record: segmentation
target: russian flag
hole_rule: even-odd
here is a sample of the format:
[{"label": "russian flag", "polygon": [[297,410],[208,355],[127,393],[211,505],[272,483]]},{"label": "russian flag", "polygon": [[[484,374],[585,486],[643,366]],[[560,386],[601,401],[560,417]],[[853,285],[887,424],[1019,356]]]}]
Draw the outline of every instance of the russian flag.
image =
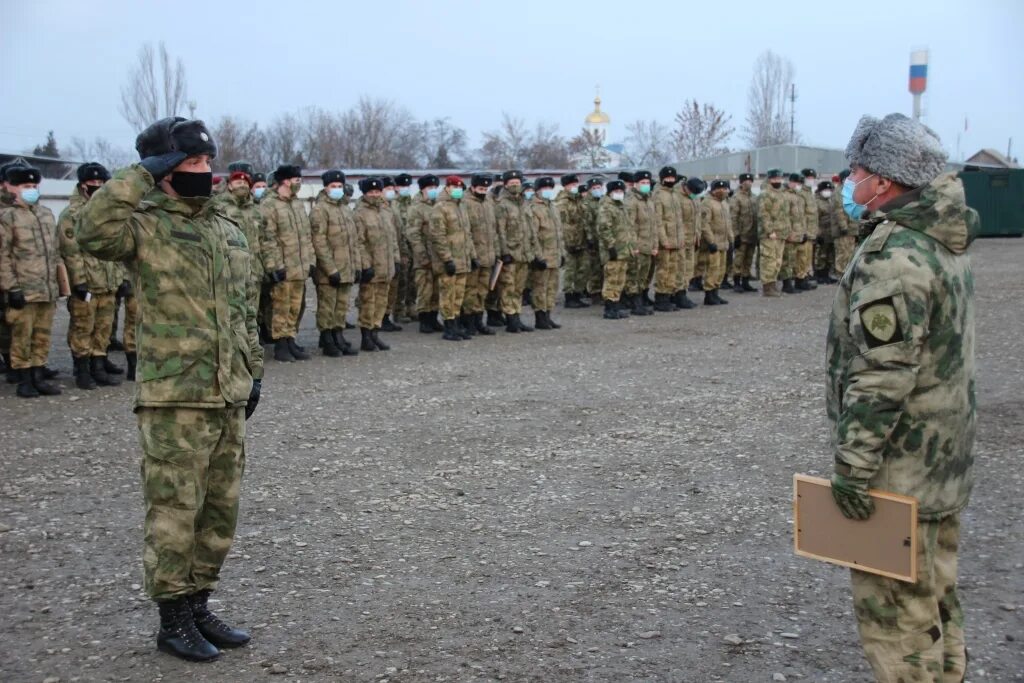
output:
[{"label": "russian flag", "polygon": [[916,51],[911,54],[911,61],[909,75],[909,91],[913,94],[920,94],[924,92],[926,88],[927,74],[927,51]]}]

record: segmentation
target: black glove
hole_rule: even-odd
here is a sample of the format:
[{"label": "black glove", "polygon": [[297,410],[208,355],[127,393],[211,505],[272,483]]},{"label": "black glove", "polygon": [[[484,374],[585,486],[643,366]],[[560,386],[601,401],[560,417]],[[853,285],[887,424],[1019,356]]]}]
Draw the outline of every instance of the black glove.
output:
[{"label": "black glove", "polygon": [[362,270],[361,273],[360,282],[364,284],[370,283],[373,279],[375,275],[374,268],[372,266]]},{"label": "black glove", "polygon": [[513,259],[511,255],[507,254],[503,254],[500,258],[501,262],[505,265],[510,265],[513,263]]},{"label": "black glove", "polygon": [[153,178],[155,183],[158,183],[176,167],[189,156],[185,152],[179,151],[174,151],[163,154],[142,159],[139,163],[144,169],[148,171]]},{"label": "black glove", "polygon": [[116,290],[116,298],[120,299],[124,299],[126,297],[131,296],[132,290],[131,283],[127,280],[123,280]]},{"label": "black glove", "polygon": [[817,245],[822,246],[825,244],[825,238],[820,235],[816,237],[815,241]]},{"label": "black glove", "polygon": [[342,284],[340,272],[334,272],[328,276],[329,285],[335,288],[339,288]]},{"label": "black glove", "polygon": [[707,251],[712,254],[717,253],[718,249],[718,245],[715,243],[708,243],[707,246]]},{"label": "black glove", "polygon": [[596,250],[598,246],[596,242],[592,240],[588,240],[586,244],[587,249]]},{"label": "black glove", "polygon": [[455,263],[453,260],[449,260],[444,263],[444,268],[446,275],[450,276],[454,276],[457,272],[457,268]]},{"label": "black glove", "polygon": [[608,250],[608,261],[617,261],[618,259],[617,249],[614,247],[610,247]]},{"label": "black glove", "polygon": [[316,266],[312,264],[309,268],[308,273],[308,277],[311,279],[315,279],[316,271]]},{"label": "black glove", "polygon": [[262,382],[260,379],[253,379],[252,386],[250,393],[245,409],[245,419],[248,420],[255,411],[260,399]]},{"label": "black glove", "polygon": [[734,248],[736,249],[740,248],[742,243],[740,238],[736,237],[734,241]]},{"label": "black glove", "polygon": [[17,310],[23,309],[26,304],[24,293],[20,290],[12,290],[7,293],[7,301],[10,308]]},{"label": "black glove", "polygon": [[287,275],[287,272],[285,268],[281,268],[268,274],[273,284],[277,284],[284,281]]},{"label": "black glove", "polygon": [[547,264],[546,260],[539,257],[535,257],[531,262],[533,269],[539,271],[547,269]]},{"label": "black glove", "polygon": [[480,264],[478,260],[476,258],[472,258],[470,263],[472,271],[473,270],[477,270],[480,268]]},{"label": "black glove", "polygon": [[81,283],[72,287],[72,293],[83,302],[87,300],[87,297],[89,293],[88,287],[85,283]]}]

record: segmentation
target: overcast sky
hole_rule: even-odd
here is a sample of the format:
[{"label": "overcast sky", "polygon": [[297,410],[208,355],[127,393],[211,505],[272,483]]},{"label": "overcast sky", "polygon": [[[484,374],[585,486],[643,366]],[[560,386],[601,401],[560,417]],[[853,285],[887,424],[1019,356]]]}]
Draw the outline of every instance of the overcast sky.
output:
[{"label": "overcast sky", "polygon": [[311,105],[344,110],[362,95],[392,99],[423,120],[447,116],[469,132],[472,146],[479,146],[481,131],[497,127],[503,110],[528,122],[556,122],[563,136],[575,135],[591,107],[597,83],[611,120],[610,141],[621,141],[629,121],[654,118],[669,124],[685,99],[711,102],[731,114],[737,131],[728,144],[742,149],[742,129],[752,65],[759,53],[768,48],[793,61],[796,72],[798,129],[808,144],[843,147],[860,114],[912,113],[907,74],[911,49],[926,47],[931,53],[924,121],[934,128],[955,157],[958,132],[964,157],[985,146],[1005,152],[1012,136],[1015,156],[1024,157],[1024,3],[1013,0],[949,0],[809,2],[538,2],[531,0],[512,2],[285,2],[0,0],[0,151],[23,151],[43,141],[49,128],[65,146],[71,137],[101,137],[130,150],[135,136],[118,112],[119,93],[143,41],[164,41],[172,55],[183,59],[197,117],[212,121],[227,113],[264,123],[285,112]]}]

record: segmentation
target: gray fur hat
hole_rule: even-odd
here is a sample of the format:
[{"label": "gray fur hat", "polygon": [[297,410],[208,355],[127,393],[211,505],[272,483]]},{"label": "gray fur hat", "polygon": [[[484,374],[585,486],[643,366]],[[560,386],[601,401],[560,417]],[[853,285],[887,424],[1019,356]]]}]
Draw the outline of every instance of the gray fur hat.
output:
[{"label": "gray fur hat", "polygon": [[911,187],[918,187],[928,184],[943,172],[948,157],[937,134],[927,126],[898,113],[893,113],[882,119],[864,115],[858,123],[846,148],[845,155],[849,162],[903,185]]}]

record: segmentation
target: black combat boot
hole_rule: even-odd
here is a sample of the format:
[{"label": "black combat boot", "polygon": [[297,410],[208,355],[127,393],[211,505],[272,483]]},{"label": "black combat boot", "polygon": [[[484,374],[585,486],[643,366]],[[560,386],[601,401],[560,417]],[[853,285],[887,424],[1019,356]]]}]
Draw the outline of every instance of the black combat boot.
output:
[{"label": "black combat boot", "polygon": [[477,333],[482,336],[494,336],[496,333],[483,323],[483,313],[479,312],[472,314],[472,323]]},{"label": "black combat boot", "polygon": [[295,360],[290,351],[288,345],[288,341],[285,337],[275,340],[274,357],[275,360],[281,362],[292,362]]},{"label": "black combat boot", "polygon": [[133,352],[126,352],[126,380],[132,382],[136,382],[137,356],[137,352],[131,351]]},{"label": "black combat boot", "polygon": [[748,290],[743,289],[743,284],[744,278],[740,276],[733,277],[733,288],[734,292],[739,293],[744,293]]},{"label": "black combat boot", "polygon": [[385,314],[382,323],[381,327],[381,331],[388,332],[397,332],[402,331],[402,327],[394,323],[391,319],[390,314]]},{"label": "black combat boot", "polygon": [[516,316],[513,314],[509,314],[504,316],[506,323],[506,332],[512,333],[516,333],[520,332],[519,327],[515,320]]},{"label": "black combat boot", "polygon": [[551,318],[551,311],[545,311],[545,318],[551,329],[561,329],[562,326]]},{"label": "black combat boot", "polygon": [[547,330],[554,329],[548,322],[546,311],[535,311],[535,329],[540,330]]},{"label": "black combat boot", "polygon": [[[108,345],[106,349],[107,352],[118,351],[124,351],[124,346],[115,336],[111,336]],[[116,318],[115,320],[115,327],[116,325]]]},{"label": "black combat boot", "polygon": [[783,282],[782,292],[788,294],[793,294],[798,293],[794,286],[794,283],[792,279],[784,279]]},{"label": "black combat boot", "polygon": [[579,303],[579,294],[572,292],[566,292],[564,295],[564,307],[568,309],[575,308],[581,308],[581,305]]},{"label": "black combat boot", "polygon": [[434,310],[429,312],[428,321],[435,332],[443,332],[444,328],[443,327],[439,320],[439,310]]},{"label": "black combat boot", "polygon": [[463,313],[457,318],[458,324],[459,322],[460,333],[464,333],[469,336],[466,338],[472,337],[476,335],[476,330],[471,320],[471,315]]},{"label": "black combat boot", "polygon": [[742,282],[742,291],[747,292],[754,292],[759,291],[755,287],[751,286],[750,283],[751,277],[743,277]]},{"label": "black combat boot", "polygon": [[2,356],[7,369],[5,370],[6,378],[6,382],[9,384],[14,384],[18,381],[16,373],[11,364],[10,354],[5,352]]},{"label": "black combat boot", "polygon": [[689,291],[694,292],[698,292],[703,291],[703,284],[702,277],[695,277],[690,280],[689,285]]},{"label": "black combat boot", "polygon": [[810,287],[807,282],[807,278],[797,278],[795,284],[795,289],[802,291],[809,291]]},{"label": "black combat boot", "polygon": [[521,314],[515,314],[514,318],[517,326],[521,332],[533,332],[535,328],[527,325],[522,322]]},{"label": "black combat boot", "polygon": [[186,596],[170,600],[157,602],[160,615],[160,629],[157,636],[157,649],[185,660],[201,662],[212,661],[220,655],[220,651],[200,633],[194,620],[192,609]]},{"label": "black combat boot", "polygon": [[[586,308],[591,306],[593,302],[591,297],[589,297],[585,292],[578,295],[578,303],[580,308]],[[598,293],[595,298],[600,295]]]},{"label": "black combat boot", "polygon": [[532,289],[528,288],[524,288],[522,295],[522,306],[532,306]]},{"label": "black combat boot", "polygon": [[729,302],[721,297],[719,293],[720,289],[716,289],[712,291],[714,297],[718,305],[728,304]]},{"label": "black combat boot", "polygon": [[808,277],[804,279],[808,290],[813,290],[817,289],[817,285],[813,279]]},{"label": "black combat boot", "polygon": [[50,396],[60,395],[62,392],[61,388],[45,379],[44,366],[38,366],[30,369],[30,376],[32,384],[41,395]]},{"label": "black combat boot", "polygon": [[337,346],[332,334],[329,330],[322,330],[320,333],[319,344],[323,351],[324,356],[331,357],[340,357],[341,353],[340,349]]},{"label": "black combat boot", "polygon": [[652,315],[653,311],[646,308],[643,301],[642,295],[638,293],[638,294],[629,295],[627,303],[631,310],[632,315],[643,316]]},{"label": "black combat boot", "polygon": [[688,298],[687,291],[684,289],[675,293],[673,300],[677,308],[682,310],[695,308],[696,304]]},{"label": "black combat boot", "polygon": [[89,357],[85,356],[74,357],[73,361],[75,382],[77,387],[84,390],[93,390],[97,388],[97,385],[91,374],[89,366]]},{"label": "black combat boot", "polygon": [[[55,378],[59,375],[59,371],[50,368],[45,364],[41,367],[43,379],[50,380]],[[122,370],[118,369],[118,373],[122,372]],[[108,369],[108,373],[110,372]]]},{"label": "black combat boot", "polygon": [[361,335],[361,339],[360,350],[366,352],[372,352],[377,351],[377,347],[372,338],[370,329],[361,327],[360,329]]},{"label": "black combat boot", "polygon": [[226,624],[215,614],[208,609],[207,603],[210,594],[210,590],[202,590],[188,597],[195,625],[201,635],[209,642],[219,648],[232,648],[244,646],[250,641],[250,634],[243,630],[234,628]]},{"label": "black combat boot", "polygon": [[[119,375],[124,373],[124,369],[118,366],[111,361],[108,356],[104,356],[103,359],[104,369],[108,375]],[[52,379],[52,377],[48,376],[47,379]]]},{"label": "black combat boot", "polygon": [[297,360],[310,360],[310,355],[305,351],[304,347],[298,345],[294,337],[289,337],[287,340],[288,349],[292,355]]},{"label": "black combat boot", "polygon": [[653,307],[654,301],[650,297],[649,289],[642,292],[642,306],[649,308]]},{"label": "black combat boot", "polygon": [[619,318],[616,311],[615,302],[609,301],[611,300],[606,300],[604,303],[603,319],[615,320]]},{"label": "black combat boot", "polygon": [[704,292],[704,300],[703,302],[705,306],[709,306],[718,305],[718,302],[714,296],[713,291],[708,290]]},{"label": "black combat boot", "polygon": [[33,383],[30,370],[28,369],[18,369],[13,371],[17,385],[16,395],[23,398],[32,398],[40,396],[40,393]]},{"label": "black combat boot", "polygon": [[444,331],[441,338],[448,341],[454,341],[458,342],[463,340],[462,336],[458,334],[455,328],[455,321],[446,319],[443,322]]},{"label": "black combat boot", "polygon": [[98,386],[120,386],[120,380],[108,374],[106,370],[104,361],[106,357],[94,356],[89,359],[90,365],[90,371],[93,378]]},{"label": "black combat boot", "polygon": [[655,298],[654,310],[660,312],[672,312],[677,310],[676,305],[670,300],[669,295],[661,293],[656,293]]},{"label": "black combat boot", "polygon": [[337,346],[343,356],[351,356],[358,355],[358,350],[354,348],[350,342],[344,338],[343,334],[344,328],[340,327],[332,329],[332,336],[335,342],[335,346]]},{"label": "black combat boot", "polygon": [[421,312],[416,315],[419,323],[419,332],[425,334],[430,334],[434,333],[433,327],[430,323],[429,318],[430,312]]},{"label": "black combat boot", "polygon": [[725,276],[724,276],[721,282],[721,287],[732,288],[733,285],[728,275],[727,275]]},{"label": "black combat boot", "polygon": [[501,327],[505,325],[504,315],[498,310],[486,310],[486,323],[488,327]]},{"label": "black combat boot", "polygon": [[391,347],[380,339],[379,334],[380,328],[376,328],[371,331],[371,339],[378,350],[385,351],[390,350]]}]

